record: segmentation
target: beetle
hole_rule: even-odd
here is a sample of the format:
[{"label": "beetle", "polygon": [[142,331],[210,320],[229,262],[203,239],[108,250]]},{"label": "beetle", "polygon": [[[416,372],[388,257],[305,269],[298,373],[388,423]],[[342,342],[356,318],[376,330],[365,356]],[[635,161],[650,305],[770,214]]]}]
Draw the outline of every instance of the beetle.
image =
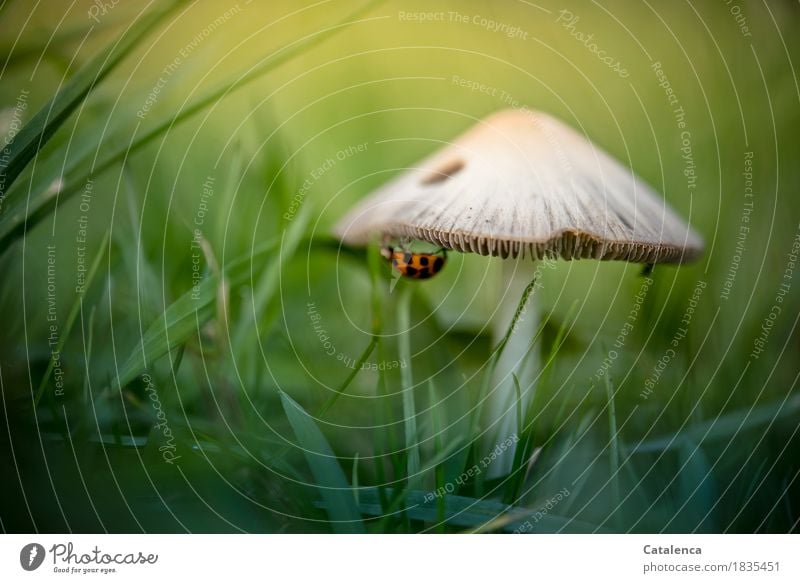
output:
[{"label": "beetle", "polygon": [[392,263],[393,268],[397,270],[402,276],[413,279],[427,279],[432,277],[441,271],[446,261],[446,251],[441,248],[438,252],[430,253],[413,252],[401,248],[388,245],[384,245],[381,249],[381,255],[386,259]]}]

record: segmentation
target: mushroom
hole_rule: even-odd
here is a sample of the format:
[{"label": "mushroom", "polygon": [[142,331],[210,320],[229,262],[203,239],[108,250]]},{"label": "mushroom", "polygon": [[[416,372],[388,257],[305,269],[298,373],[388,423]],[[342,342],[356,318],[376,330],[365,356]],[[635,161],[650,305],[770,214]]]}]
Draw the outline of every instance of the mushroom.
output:
[{"label": "mushroom", "polygon": [[[520,294],[532,278],[531,261],[545,258],[617,260],[646,264],[679,263],[695,259],[703,250],[703,241],[666,203],[651,187],[571,127],[542,112],[516,109],[497,112],[484,119],[454,141],[364,199],[336,225],[334,232],[346,245],[365,245],[374,237],[425,241],[449,250],[518,259],[504,262],[505,293],[491,325],[497,341],[510,327]],[[525,391],[524,399],[529,401],[536,364],[525,358],[538,326],[534,310],[529,307],[524,320],[515,327],[495,368],[489,405],[491,418],[499,427],[500,439],[516,434],[514,372]],[[513,451],[504,462],[508,470]]]}]

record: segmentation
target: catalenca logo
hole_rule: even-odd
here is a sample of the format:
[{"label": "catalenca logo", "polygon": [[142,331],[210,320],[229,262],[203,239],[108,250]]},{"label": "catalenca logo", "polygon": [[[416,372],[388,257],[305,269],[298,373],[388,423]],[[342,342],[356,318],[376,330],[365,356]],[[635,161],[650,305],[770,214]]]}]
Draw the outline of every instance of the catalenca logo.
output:
[{"label": "catalenca logo", "polygon": [[29,543],[23,547],[20,553],[20,563],[23,569],[27,571],[33,571],[40,567],[44,560],[46,553],[44,547],[37,543]]}]

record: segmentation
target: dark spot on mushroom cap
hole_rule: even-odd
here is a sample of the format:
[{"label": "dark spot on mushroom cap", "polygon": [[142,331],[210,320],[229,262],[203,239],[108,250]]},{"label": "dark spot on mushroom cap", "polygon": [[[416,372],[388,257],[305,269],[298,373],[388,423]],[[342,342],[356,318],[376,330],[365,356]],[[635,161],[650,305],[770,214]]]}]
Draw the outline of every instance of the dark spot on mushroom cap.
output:
[{"label": "dark spot on mushroom cap", "polygon": [[428,185],[439,183],[448,179],[460,171],[465,167],[465,162],[460,159],[454,159],[448,161],[439,167],[433,170],[421,180],[421,184]]}]

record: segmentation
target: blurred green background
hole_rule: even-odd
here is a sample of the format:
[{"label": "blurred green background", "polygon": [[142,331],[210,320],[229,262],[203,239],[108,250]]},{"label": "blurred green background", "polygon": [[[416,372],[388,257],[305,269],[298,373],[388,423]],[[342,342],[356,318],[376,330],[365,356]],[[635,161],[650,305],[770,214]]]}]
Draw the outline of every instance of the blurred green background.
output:
[{"label": "blurred green background", "polygon": [[[800,223],[800,93],[796,71],[800,10],[796,2],[706,1],[687,3],[468,1],[303,2],[39,3],[6,0],[0,7],[0,131],[12,145],[42,107],[47,113],[15,183],[3,181],[0,214],[0,374],[3,406],[1,527],[8,532],[331,532],[515,531],[520,532],[796,532],[800,515],[798,445],[798,276],[794,267]],[[500,442],[470,423],[493,349],[488,323],[502,293],[500,261],[451,253],[447,269],[435,279],[389,294],[388,268],[330,239],[330,228],[356,201],[493,111],[507,107],[542,109],[576,128],[655,187],[706,240],[706,253],[693,265],[656,267],[637,320],[622,347],[614,346],[645,282],[637,265],[576,260],[543,270],[536,301],[542,326],[534,345],[544,364],[522,440],[528,449],[511,476],[459,479]],[[685,336],[669,354],[694,293],[698,300]],[[398,296],[410,297],[412,329],[404,335]],[[408,394],[414,395],[416,435],[408,436]],[[351,373],[368,346],[367,370]],[[332,394],[344,386],[343,396],[320,414]],[[407,475],[415,455],[421,458],[420,474]],[[594,374],[615,353],[602,381]],[[658,68],[678,101],[671,104]],[[678,128],[677,106],[685,112],[685,128]]]}]

